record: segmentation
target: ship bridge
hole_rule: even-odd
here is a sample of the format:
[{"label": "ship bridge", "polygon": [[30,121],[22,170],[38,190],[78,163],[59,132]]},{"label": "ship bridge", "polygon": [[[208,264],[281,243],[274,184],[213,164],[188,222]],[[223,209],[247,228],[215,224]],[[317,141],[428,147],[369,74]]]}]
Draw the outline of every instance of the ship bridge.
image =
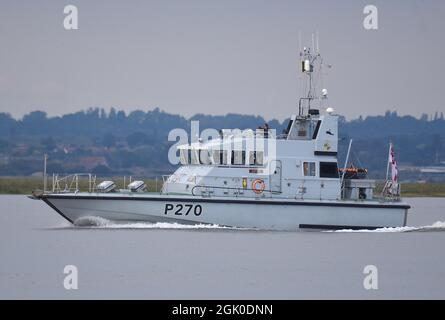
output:
[{"label": "ship bridge", "polygon": [[[301,54],[301,74],[306,77],[307,94],[299,99],[298,114],[292,115],[283,134],[278,135],[266,125],[262,129],[252,130],[222,130],[217,138],[207,141],[199,141],[179,147],[181,167],[165,182],[163,192],[182,193],[205,196],[256,197],[287,198],[329,200],[342,199],[342,181],[339,175],[337,160],[338,142],[338,117],[332,108],[327,106],[327,90],[318,88],[319,81],[314,81],[314,77],[322,74],[323,59],[319,53],[305,47]],[[326,110],[322,115],[319,110]]]},{"label": "ship bridge", "polygon": [[322,115],[317,114],[302,117],[295,115],[291,117],[285,133],[277,136],[273,129],[241,130],[221,130],[219,137],[206,141],[199,141],[178,147],[180,157],[181,167],[172,175],[166,179],[163,191],[167,193],[226,196],[275,197],[293,198],[297,197],[317,199],[336,199],[340,197],[340,182],[337,161],[337,128],[338,116],[331,114]]}]

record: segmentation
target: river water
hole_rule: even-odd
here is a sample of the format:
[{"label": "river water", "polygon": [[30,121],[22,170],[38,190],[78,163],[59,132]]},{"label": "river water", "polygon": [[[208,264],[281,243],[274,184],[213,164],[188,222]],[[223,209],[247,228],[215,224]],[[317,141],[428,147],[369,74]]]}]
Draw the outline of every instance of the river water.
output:
[{"label": "river water", "polygon": [[[408,219],[408,227],[371,231],[353,232],[346,230],[338,232],[315,232],[305,231],[283,232],[244,230],[206,226],[191,227],[172,224],[116,224],[98,219],[91,227],[72,227],[43,202],[30,200],[24,196],[0,195],[0,299],[128,299],[345,299],[380,299],[445,298],[445,198],[409,198],[405,200],[412,206]],[[66,290],[64,268],[68,265],[76,266],[78,289]],[[371,275],[378,289],[365,289],[364,282],[369,283],[370,275],[364,273],[365,266],[375,266]]]}]

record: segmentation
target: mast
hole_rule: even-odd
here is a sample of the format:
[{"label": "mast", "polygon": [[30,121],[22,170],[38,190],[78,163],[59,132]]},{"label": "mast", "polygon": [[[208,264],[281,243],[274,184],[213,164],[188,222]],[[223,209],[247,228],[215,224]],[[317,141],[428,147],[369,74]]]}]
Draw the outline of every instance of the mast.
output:
[{"label": "mast", "polygon": [[47,187],[47,160],[48,156],[45,152],[44,156],[44,160],[43,177],[43,191],[45,194]]},{"label": "mast", "polygon": [[[299,100],[299,108],[298,115],[301,117],[307,116],[310,112],[313,99],[314,100],[320,100],[320,105],[317,107],[321,107],[321,102],[321,98],[327,98],[327,93],[326,89],[323,89],[322,97],[319,96],[318,91],[318,83],[315,78],[316,76],[321,75],[322,64],[323,60],[319,52],[318,33],[315,39],[313,34],[312,37],[312,48],[308,47],[303,47],[303,51],[300,44],[300,48],[301,70],[302,74],[306,76],[306,83],[307,90]],[[303,103],[304,101],[307,105],[307,111],[306,113]],[[301,42],[301,36],[299,33],[299,42]]]}]

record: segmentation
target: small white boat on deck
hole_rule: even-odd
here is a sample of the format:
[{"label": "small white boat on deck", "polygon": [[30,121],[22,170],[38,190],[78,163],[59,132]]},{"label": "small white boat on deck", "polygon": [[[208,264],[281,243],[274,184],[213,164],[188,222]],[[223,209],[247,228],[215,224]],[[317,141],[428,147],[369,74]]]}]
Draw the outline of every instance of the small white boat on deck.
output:
[{"label": "small white boat on deck", "polygon": [[[338,145],[338,118],[331,107],[320,113],[327,101],[327,91],[323,88],[318,96],[313,77],[322,66],[321,55],[305,48],[301,55],[301,71],[308,79],[308,95],[300,99],[298,114],[292,115],[284,134],[278,135],[267,126],[254,130],[222,130],[218,138],[207,141],[201,141],[179,146],[181,165],[174,173],[165,179],[160,192],[147,192],[143,182],[134,182],[126,189],[117,189],[113,182],[107,180],[96,187],[91,175],[89,191],[83,192],[77,187],[61,190],[58,186],[61,180],[55,175],[52,192],[35,192],[33,197],[42,200],[63,217],[72,223],[81,218],[95,216],[119,221],[176,222],[183,224],[216,224],[224,226],[273,230],[295,230],[300,228],[319,229],[355,229],[405,226],[410,206],[401,200],[397,177],[388,181],[379,197],[374,194],[375,181],[366,179],[366,171],[350,168],[339,169],[337,157]],[[77,182],[78,176],[74,175],[72,180]]]}]

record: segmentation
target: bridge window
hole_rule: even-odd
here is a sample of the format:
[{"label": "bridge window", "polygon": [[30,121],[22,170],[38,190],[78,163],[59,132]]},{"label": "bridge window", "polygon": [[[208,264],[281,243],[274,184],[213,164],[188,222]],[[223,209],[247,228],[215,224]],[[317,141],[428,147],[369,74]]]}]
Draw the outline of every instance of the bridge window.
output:
[{"label": "bridge window", "polygon": [[228,164],[227,160],[227,150],[213,150],[213,163],[217,165],[226,165]]},{"label": "bridge window", "polygon": [[304,139],[308,137],[309,123],[308,121],[304,120],[298,120],[296,121],[297,127],[297,134],[299,139]]},{"label": "bridge window", "polygon": [[193,164],[199,164],[199,161],[198,150],[194,149],[191,149],[190,152],[191,157],[190,158],[190,163]]},{"label": "bridge window", "polygon": [[235,165],[244,165],[246,161],[245,160],[246,156],[246,152],[244,151],[236,151],[232,150],[232,156],[231,163]]},{"label": "bridge window", "polygon": [[206,165],[211,163],[210,155],[209,154],[209,150],[205,149],[202,149],[198,150],[199,154],[199,158],[200,164],[202,164]]},{"label": "bridge window", "polygon": [[181,149],[180,152],[180,163],[183,165],[187,165],[189,162],[189,150],[185,149]]},{"label": "bridge window", "polygon": [[229,161],[228,151],[227,150],[223,150],[223,164],[226,165],[230,164]]},{"label": "bridge window", "polygon": [[316,175],[315,162],[303,162],[303,175],[306,176],[314,176]]},{"label": "bridge window", "polygon": [[256,151],[250,151],[249,154],[249,165],[255,165],[256,163],[255,164],[256,160]]},{"label": "bridge window", "polygon": [[249,156],[249,164],[252,165],[262,166],[264,162],[263,159],[263,151],[250,151]]},{"label": "bridge window", "polygon": [[256,151],[256,153],[255,164],[261,166],[264,164],[264,152],[262,151]]},{"label": "bridge window", "polygon": [[223,151],[221,150],[213,150],[213,160],[214,164],[221,165],[223,164]]},{"label": "bridge window", "polygon": [[336,162],[320,162],[320,177],[323,178],[339,178],[339,176],[337,164]]}]

